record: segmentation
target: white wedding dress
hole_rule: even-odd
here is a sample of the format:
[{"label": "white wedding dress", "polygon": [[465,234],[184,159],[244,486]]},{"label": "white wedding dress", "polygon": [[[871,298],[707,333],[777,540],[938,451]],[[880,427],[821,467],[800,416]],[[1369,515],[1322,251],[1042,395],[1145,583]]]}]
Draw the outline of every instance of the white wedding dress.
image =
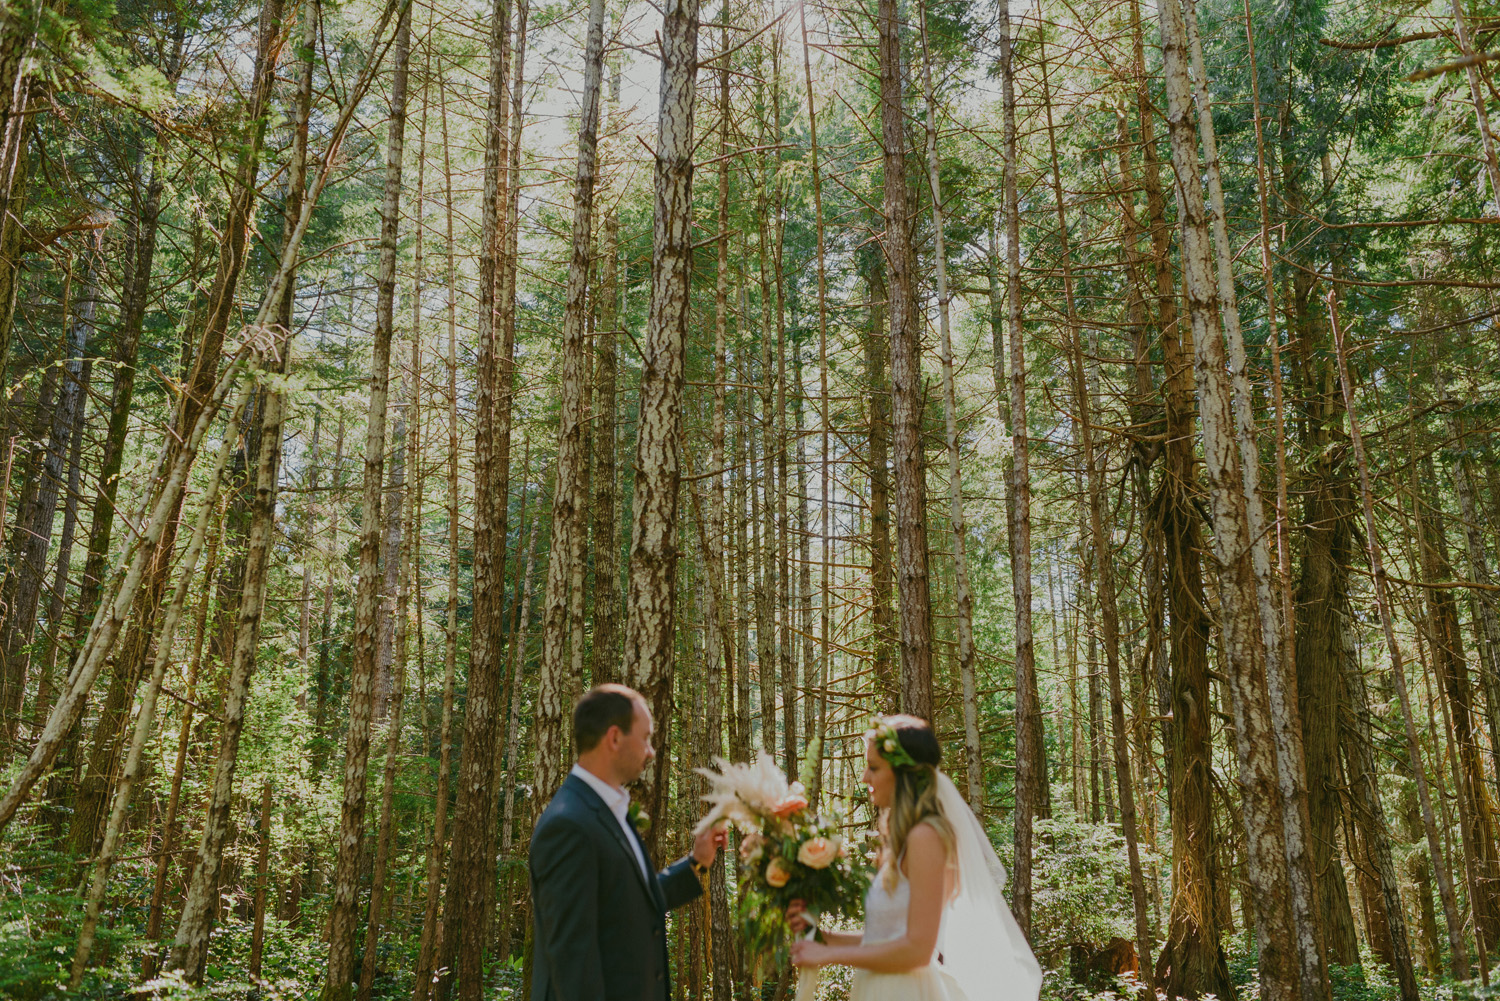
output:
[{"label": "white wedding dress", "polygon": [[[903,973],[879,973],[861,969],[855,971],[849,1001],[968,1001],[967,995],[941,964],[947,915],[945,910],[934,955],[928,965]],[[888,889],[883,874],[877,874],[865,897],[865,923],[861,944],[878,944],[899,939],[906,933],[911,887],[906,877],[898,872],[894,889]]]},{"label": "white wedding dress", "polygon": [[[1042,970],[1001,894],[1007,876],[980,822],[945,773],[937,773],[939,807],[953,830],[958,882],[954,897],[944,909],[933,957],[927,965],[896,975],[856,969],[849,1001],[1037,1001],[1042,983]],[[862,940],[866,945],[894,940],[905,935],[911,888],[905,876],[900,874],[890,889],[878,874],[866,895],[866,922]]]}]

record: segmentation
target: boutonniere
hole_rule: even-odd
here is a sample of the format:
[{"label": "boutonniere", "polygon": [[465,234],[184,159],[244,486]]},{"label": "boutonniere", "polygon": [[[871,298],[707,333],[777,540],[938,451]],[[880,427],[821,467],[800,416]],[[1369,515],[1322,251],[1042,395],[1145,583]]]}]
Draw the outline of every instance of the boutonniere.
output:
[{"label": "boutonniere", "polygon": [[627,809],[627,819],[640,836],[644,838],[650,829],[651,823],[651,818],[648,812],[643,809],[638,802],[631,801]]}]

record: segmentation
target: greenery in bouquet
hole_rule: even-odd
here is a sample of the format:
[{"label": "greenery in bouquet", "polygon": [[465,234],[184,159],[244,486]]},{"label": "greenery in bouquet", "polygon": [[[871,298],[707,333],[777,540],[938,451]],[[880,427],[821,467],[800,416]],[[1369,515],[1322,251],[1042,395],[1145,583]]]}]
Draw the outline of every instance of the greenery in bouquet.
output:
[{"label": "greenery in bouquet", "polygon": [[711,785],[704,799],[713,806],[699,826],[706,827],[725,821],[741,834],[738,915],[741,935],[752,953],[782,958],[792,933],[785,919],[785,910],[793,900],[803,900],[808,911],[817,916],[855,917],[860,913],[869,873],[864,864],[848,851],[838,817],[822,817],[812,810],[801,782],[788,782],[773,758],[762,751],[753,763],[738,764],[716,759],[718,770],[700,769]]}]

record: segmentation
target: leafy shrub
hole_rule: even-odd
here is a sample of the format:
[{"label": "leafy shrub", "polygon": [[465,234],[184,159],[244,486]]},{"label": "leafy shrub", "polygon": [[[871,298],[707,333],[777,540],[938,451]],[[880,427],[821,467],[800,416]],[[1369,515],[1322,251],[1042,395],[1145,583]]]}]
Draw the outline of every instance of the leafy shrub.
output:
[{"label": "leafy shrub", "polygon": [[1071,942],[1101,945],[1114,937],[1134,939],[1134,917],[1130,893],[1128,858],[1123,837],[1109,825],[1088,823],[1067,815],[1036,821],[1033,855],[1033,946],[1045,967],[1058,966]]}]

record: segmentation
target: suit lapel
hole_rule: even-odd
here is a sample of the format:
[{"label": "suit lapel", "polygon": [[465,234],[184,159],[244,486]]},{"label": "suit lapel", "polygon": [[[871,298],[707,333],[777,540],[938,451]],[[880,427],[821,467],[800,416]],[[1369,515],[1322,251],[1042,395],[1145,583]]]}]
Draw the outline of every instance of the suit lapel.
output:
[{"label": "suit lapel", "polygon": [[626,857],[630,870],[634,873],[642,888],[653,901],[659,901],[654,887],[648,884],[638,859],[624,832],[614,816],[596,792],[576,776],[570,775],[566,781],[574,790],[593,810],[599,823],[603,826]]},{"label": "suit lapel", "polygon": [[[640,847],[641,856],[646,862],[647,868],[654,873],[655,863],[639,832],[632,827],[632,834],[635,840]],[[648,889],[661,910],[666,912],[665,900],[661,893],[659,882],[654,878],[652,878]]]}]

